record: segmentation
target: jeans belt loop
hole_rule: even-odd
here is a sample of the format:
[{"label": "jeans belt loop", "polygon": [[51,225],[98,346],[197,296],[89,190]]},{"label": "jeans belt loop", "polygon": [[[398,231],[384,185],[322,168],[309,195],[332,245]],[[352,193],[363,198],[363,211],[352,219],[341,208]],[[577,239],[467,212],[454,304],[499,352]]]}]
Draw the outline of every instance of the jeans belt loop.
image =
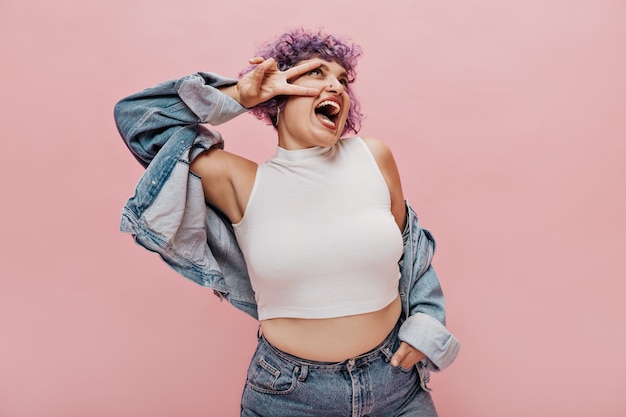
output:
[{"label": "jeans belt loop", "polygon": [[298,379],[298,381],[303,382],[305,381],[308,375],[308,365],[304,364],[302,364],[302,366],[299,372]]}]

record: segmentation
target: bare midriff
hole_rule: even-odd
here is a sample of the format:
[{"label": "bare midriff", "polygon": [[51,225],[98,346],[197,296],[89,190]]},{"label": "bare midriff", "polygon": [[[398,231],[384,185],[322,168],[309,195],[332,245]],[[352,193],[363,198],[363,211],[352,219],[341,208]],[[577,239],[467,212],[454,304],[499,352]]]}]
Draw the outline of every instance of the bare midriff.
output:
[{"label": "bare midriff", "polygon": [[267,341],[277,348],[294,356],[314,361],[337,362],[352,358],[371,350],[380,344],[387,336],[396,324],[401,314],[401,303],[399,295],[395,300],[382,309],[374,312],[341,317],[321,319],[277,318],[260,321],[263,334]]}]

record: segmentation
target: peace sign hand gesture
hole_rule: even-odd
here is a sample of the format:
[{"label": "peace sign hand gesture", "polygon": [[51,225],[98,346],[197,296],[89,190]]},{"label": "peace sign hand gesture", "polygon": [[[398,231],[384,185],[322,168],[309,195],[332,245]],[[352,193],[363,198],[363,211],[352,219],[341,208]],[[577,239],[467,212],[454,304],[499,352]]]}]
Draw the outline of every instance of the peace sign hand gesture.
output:
[{"label": "peace sign hand gesture", "polygon": [[281,95],[315,96],[321,92],[317,89],[298,86],[289,83],[289,81],[307,72],[319,67],[320,63],[317,59],[300,65],[297,65],[284,71],[279,70],[275,61],[273,58],[265,59],[261,57],[256,57],[249,60],[250,64],[255,64],[256,66],[253,70],[246,74],[234,85],[222,91],[228,94],[237,101],[244,107],[251,108],[276,96]]}]

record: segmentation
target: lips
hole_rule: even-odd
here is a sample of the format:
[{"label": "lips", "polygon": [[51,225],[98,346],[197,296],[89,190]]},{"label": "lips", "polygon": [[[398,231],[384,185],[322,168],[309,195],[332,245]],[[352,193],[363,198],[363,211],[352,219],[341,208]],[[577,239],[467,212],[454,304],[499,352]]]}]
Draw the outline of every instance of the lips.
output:
[{"label": "lips", "polygon": [[332,98],[328,98],[320,102],[315,108],[316,116],[321,123],[328,128],[334,130],[337,128],[337,120],[341,111],[342,103],[337,99]]}]

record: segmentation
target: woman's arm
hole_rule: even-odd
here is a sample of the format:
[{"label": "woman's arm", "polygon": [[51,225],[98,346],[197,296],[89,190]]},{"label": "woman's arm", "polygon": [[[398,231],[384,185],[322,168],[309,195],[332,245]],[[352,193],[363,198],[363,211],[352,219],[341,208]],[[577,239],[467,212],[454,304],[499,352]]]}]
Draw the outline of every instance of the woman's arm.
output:
[{"label": "woman's arm", "polygon": [[138,161],[146,167],[165,143],[183,129],[189,129],[196,135],[201,134],[217,138],[216,142],[222,142],[218,133],[199,125],[205,123],[217,125],[225,122],[248,110],[218,89],[237,84],[238,80],[222,77],[216,74],[200,72],[183,78],[165,82],[122,99],[115,106],[114,117],[119,132],[128,147]]},{"label": "woman's arm", "polygon": [[[363,138],[373,155],[386,182],[389,189],[391,201],[391,211],[401,231],[404,230],[406,223],[406,206],[402,189],[401,181],[397,166],[391,150],[385,143],[378,139],[372,138]],[[393,356],[391,362],[393,366],[400,366],[406,369],[410,368],[426,356],[421,352],[405,342],[401,342],[400,346]]]},{"label": "woman's arm", "polygon": [[222,77],[213,73],[197,73],[183,78],[162,83],[120,100],[115,106],[114,117],[120,134],[137,160],[146,168],[166,142],[184,130],[189,130],[184,133],[214,138],[214,147],[194,159],[191,169],[202,178],[205,195],[208,201],[221,210],[234,222],[241,218],[256,169],[256,164],[243,158],[220,150],[223,146],[219,133],[202,125],[207,124],[216,125],[226,122],[250,108],[277,95],[317,95],[318,90],[290,85],[289,80],[318,66],[316,60],[284,71],[279,71],[273,59],[253,58],[250,63],[256,65],[254,70],[246,74],[239,80]]},{"label": "woman's arm", "polygon": [[257,65],[254,70],[246,74],[240,80],[223,77],[217,74],[200,72],[180,79],[168,81],[149,88],[120,100],[114,108],[114,118],[120,134],[133,154],[145,168],[165,143],[181,129],[195,129],[200,134],[219,137],[218,133],[200,126],[200,124],[219,125],[245,112],[250,108],[277,95],[318,95],[318,90],[290,85],[289,80],[320,65],[315,61],[294,67],[283,72],[278,70],[273,59],[253,58],[250,63]]},{"label": "woman's arm", "polygon": [[[242,219],[254,182],[257,167],[256,163],[218,148],[213,148],[196,156],[191,165],[191,170],[201,178],[206,200],[225,214],[232,223],[237,223]],[[289,80],[317,67],[319,63],[315,61],[293,67],[285,71],[279,71],[273,59],[253,58],[249,63],[257,65],[254,70],[244,75],[236,84],[228,85],[219,88],[220,92],[245,107],[249,108],[268,100],[278,95],[316,95],[320,92],[315,89],[291,85]]]},{"label": "woman's arm", "polygon": [[405,307],[408,313],[408,317],[400,331],[402,342],[392,358],[391,363],[395,366],[399,365],[407,369],[429,356],[430,368],[436,370],[442,369],[451,363],[458,351],[458,342],[445,327],[445,304],[442,290],[436,274],[430,263],[430,258],[434,249],[434,243],[429,233],[420,227],[415,214],[407,205],[404,199],[398,169],[391,151],[384,142],[373,138],[363,138],[374,156],[389,188],[391,200],[391,211],[400,229],[405,233],[410,228],[412,233],[405,237],[411,240],[410,244],[423,248],[416,251],[418,255],[411,259],[404,259],[403,262],[411,262],[403,273],[411,276],[410,287],[403,290],[408,292],[409,305]]},{"label": "woman's arm", "polygon": [[400,283],[400,291],[407,296],[403,308],[406,319],[399,330],[399,338],[424,353],[426,357],[421,366],[427,370],[440,371],[444,369],[452,363],[456,357],[460,348],[459,342],[446,327],[446,310],[445,299],[442,288],[437,275],[431,263],[435,248],[435,242],[429,231],[422,228],[415,212],[407,203],[407,226],[403,232],[404,246],[403,256],[399,263],[402,275]]},{"label": "woman's arm", "polygon": [[198,155],[193,161],[190,167],[191,171],[201,178],[205,199],[210,204],[217,208],[228,217],[231,223],[238,223],[243,217],[253,187],[258,165],[254,162],[239,156],[217,148],[213,148]]}]

